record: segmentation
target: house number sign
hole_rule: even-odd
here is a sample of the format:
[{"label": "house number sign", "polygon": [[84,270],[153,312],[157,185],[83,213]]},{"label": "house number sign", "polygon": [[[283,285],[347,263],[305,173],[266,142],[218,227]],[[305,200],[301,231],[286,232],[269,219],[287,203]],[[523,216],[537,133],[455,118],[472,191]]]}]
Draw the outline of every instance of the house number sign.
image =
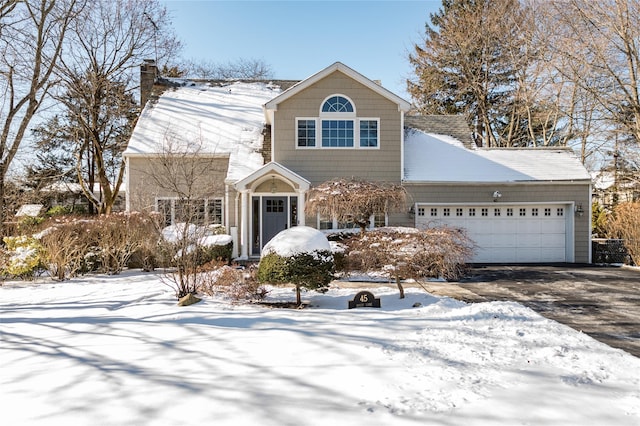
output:
[{"label": "house number sign", "polygon": [[369,307],[380,308],[381,306],[380,298],[376,298],[371,292],[367,291],[361,291],[355,295],[354,299],[348,302],[348,307],[349,309],[365,307]]}]

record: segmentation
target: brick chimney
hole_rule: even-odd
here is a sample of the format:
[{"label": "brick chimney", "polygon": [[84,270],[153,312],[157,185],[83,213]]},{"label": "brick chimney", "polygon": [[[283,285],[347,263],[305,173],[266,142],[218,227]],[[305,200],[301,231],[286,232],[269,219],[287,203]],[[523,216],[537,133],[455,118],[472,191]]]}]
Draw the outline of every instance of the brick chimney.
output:
[{"label": "brick chimney", "polygon": [[152,93],[153,87],[156,81],[158,72],[155,60],[151,59],[145,59],[140,67],[140,100],[141,110],[145,106]]}]

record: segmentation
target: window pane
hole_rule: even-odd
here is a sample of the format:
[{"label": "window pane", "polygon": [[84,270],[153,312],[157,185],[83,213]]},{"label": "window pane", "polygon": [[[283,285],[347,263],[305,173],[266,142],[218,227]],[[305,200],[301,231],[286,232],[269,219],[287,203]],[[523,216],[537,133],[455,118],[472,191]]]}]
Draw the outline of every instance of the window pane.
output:
[{"label": "window pane", "polygon": [[207,207],[208,224],[222,224],[222,200],[218,199],[213,200],[208,200]]},{"label": "window pane", "polygon": [[[374,216],[374,226],[375,228],[382,227],[386,226],[386,214],[384,213],[376,213]],[[424,216],[424,210],[423,208],[423,212],[422,216]]]},{"label": "window pane", "polygon": [[297,146],[302,147],[311,147],[315,146],[315,127],[316,125],[315,120],[298,120],[298,135]]},{"label": "window pane", "polygon": [[360,121],[360,147],[378,147],[378,125],[377,121],[369,120]]},{"label": "window pane", "polygon": [[322,147],[353,147],[354,145],[353,128],[354,124],[353,120],[322,120]]},{"label": "window pane", "polygon": [[168,199],[157,199],[157,210],[163,219],[165,226],[168,226],[172,225],[172,200]]},{"label": "window pane", "polygon": [[345,98],[341,96],[333,96],[324,103],[322,108],[322,112],[354,112],[353,107],[351,103]]},{"label": "window pane", "polygon": [[179,223],[184,222],[198,224],[204,224],[205,218],[205,200],[175,200],[175,221]]}]

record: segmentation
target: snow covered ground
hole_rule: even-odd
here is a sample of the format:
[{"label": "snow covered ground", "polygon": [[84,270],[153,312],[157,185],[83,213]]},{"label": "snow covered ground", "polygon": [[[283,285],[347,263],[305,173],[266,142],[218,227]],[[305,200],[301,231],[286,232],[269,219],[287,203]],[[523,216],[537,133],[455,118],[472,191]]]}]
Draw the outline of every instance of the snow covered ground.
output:
[{"label": "snow covered ground", "polygon": [[[222,298],[208,298],[196,305],[179,308],[170,288],[162,284],[158,275],[129,272],[120,275],[87,277],[63,283],[6,283],[0,289],[0,406],[4,425],[364,425],[640,425],[640,360],[620,350],[613,349],[567,327],[544,318],[519,304],[502,302],[467,304],[447,298],[435,297],[417,289],[407,289],[407,298],[401,301],[394,287],[370,287],[382,301],[382,308],[347,309],[347,303],[360,289],[334,287],[324,295],[311,292],[303,294],[312,306],[301,310],[270,309],[262,306],[236,304]],[[273,288],[271,299],[294,300],[292,289]]]}]

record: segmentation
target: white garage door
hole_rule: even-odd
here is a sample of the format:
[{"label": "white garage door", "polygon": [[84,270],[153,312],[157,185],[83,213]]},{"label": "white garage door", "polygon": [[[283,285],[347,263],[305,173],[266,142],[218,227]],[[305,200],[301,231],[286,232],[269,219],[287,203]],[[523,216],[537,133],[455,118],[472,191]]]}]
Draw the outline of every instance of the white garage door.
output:
[{"label": "white garage door", "polygon": [[569,209],[567,205],[486,205],[472,206],[419,204],[416,214],[416,226],[420,228],[446,225],[464,229],[477,246],[472,263],[509,263],[566,262],[566,222]]}]

